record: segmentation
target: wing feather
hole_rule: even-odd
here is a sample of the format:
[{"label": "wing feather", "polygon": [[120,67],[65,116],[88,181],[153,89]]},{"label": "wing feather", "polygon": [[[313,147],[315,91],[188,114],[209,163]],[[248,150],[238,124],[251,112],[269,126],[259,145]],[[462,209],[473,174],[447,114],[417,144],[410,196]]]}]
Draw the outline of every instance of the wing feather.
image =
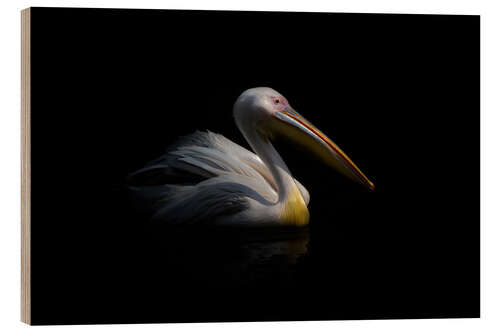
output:
[{"label": "wing feather", "polygon": [[[165,154],[149,163],[143,168],[129,175],[128,181],[136,195],[144,198],[155,207],[153,215],[154,219],[166,219],[173,223],[190,220],[195,221],[202,219],[236,212],[246,208],[245,197],[255,197],[259,195],[266,200],[274,202],[278,199],[277,186],[268,168],[257,155],[227,139],[223,136],[209,131],[203,132],[197,131],[192,134],[181,138],[167,149]],[[297,180],[296,182],[307,204],[309,200],[309,195],[307,191]]]}]

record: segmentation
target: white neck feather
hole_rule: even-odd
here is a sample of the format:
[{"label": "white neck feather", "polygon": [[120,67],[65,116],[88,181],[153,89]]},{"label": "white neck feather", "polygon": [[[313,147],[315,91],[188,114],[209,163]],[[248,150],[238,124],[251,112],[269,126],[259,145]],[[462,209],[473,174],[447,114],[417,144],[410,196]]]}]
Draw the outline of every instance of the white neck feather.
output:
[{"label": "white neck feather", "polygon": [[298,190],[297,186],[288,168],[283,160],[270,141],[264,139],[255,131],[249,131],[242,129],[243,134],[253,150],[262,160],[269,169],[277,185],[279,198],[277,203],[282,203],[288,198],[291,193],[296,193]]}]

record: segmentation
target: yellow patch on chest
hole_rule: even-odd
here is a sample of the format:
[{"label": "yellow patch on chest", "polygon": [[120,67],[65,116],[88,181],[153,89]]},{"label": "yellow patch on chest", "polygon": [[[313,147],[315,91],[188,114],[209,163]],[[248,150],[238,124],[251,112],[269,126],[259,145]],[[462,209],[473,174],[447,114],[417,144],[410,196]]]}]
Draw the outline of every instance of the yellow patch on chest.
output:
[{"label": "yellow patch on chest", "polygon": [[287,198],[283,206],[283,209],[280,218],[283,224],[288,225],[301,226],[306,226],[309,222],[309,212],[305,203],[302,196],[297,188],[295,187]]}]

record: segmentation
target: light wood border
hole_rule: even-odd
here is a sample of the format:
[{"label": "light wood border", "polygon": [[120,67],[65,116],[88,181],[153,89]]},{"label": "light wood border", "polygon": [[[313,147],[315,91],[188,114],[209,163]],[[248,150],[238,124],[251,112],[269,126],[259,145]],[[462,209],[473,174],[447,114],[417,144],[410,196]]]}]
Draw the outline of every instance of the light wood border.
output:
[{"label": "light wood border", "polygon": [[31,325],[31,239],[31,228],[30,224],[31,216],[31,116],[31,53],[30,47],[31,27],[31,10],[28,8],[21,11],[21,321]]}]

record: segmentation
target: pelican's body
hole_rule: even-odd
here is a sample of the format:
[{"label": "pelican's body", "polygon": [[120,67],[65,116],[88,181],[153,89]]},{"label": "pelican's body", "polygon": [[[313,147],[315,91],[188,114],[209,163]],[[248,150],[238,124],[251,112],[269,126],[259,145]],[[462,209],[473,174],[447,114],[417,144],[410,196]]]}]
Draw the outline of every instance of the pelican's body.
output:
[{"label": "pelican's body", "polygon": [[341,150],[323,134],[293,110],[284,97],[271,88],[255,88],[245,91],[237,100],[233,110],[236,123],[255,154],[220,135],[209,132],[196,132],[181,139],[168,149],[167,153],[130,176],[130,180],[135,185],[131,188],[136,198],[148,203],[154,220],[175,224],[200,222],[218,225],[258,227],[267,226],[303,226],[309,224],[309,193],[291,174],[283,160],[269,140],[276,135],[283,135],[312,149],[329,164],[348,176],[373,189],[373,185]]}]

